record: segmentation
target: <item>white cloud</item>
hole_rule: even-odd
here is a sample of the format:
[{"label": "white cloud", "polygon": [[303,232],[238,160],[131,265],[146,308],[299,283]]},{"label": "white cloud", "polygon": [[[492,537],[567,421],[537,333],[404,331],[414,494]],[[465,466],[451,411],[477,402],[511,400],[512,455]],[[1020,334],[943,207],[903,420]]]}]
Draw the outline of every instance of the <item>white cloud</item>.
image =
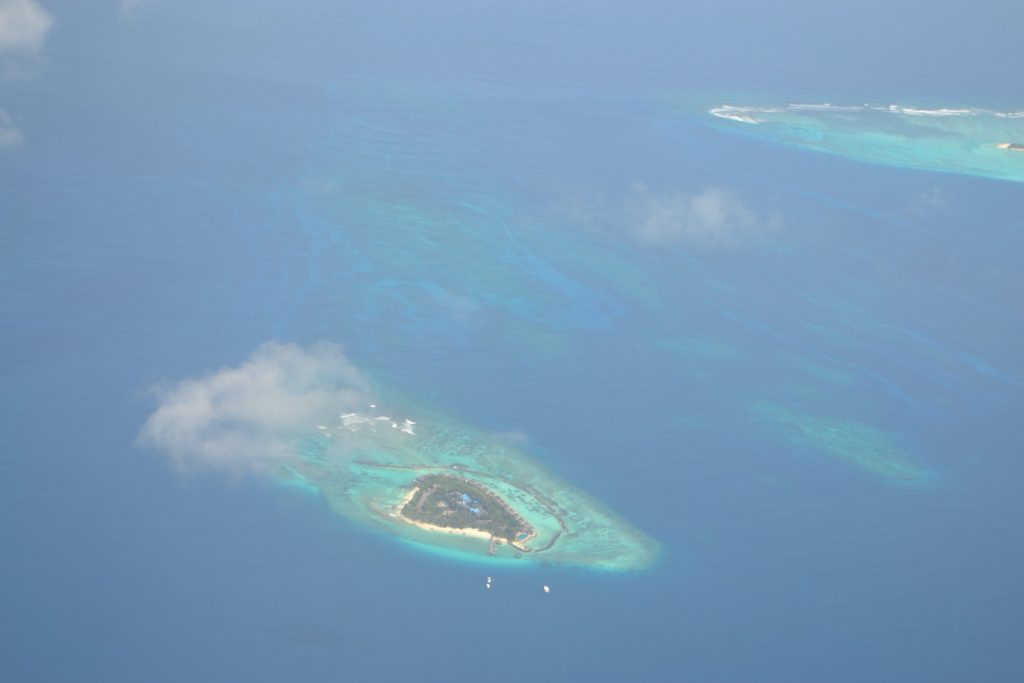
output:
[{"label": "white cloud", "polygon": [[[53,17],[34,0],[0,0],[0,78],[17,78],[30,75],[41,51],[47,35],[53,24]],[[15,126],[10,116],[0,109],[0,150],[19,146],[24,140],[24,133]]]},{"label": "white cloud", "polygon": [[144,425],[139,436],[140,443],[163,451],[184,469],[211,468],[240,472],[255,470],[261,471],[294,458],[297,439],[316,433],[317,423],[333,424],[340,413],[363,407],[373,400],[368,381],[345,356],[340,346],[324,342],[305,348],[292,344],[270,342],[262,346],[240,365],[156,390],[161,403]]},{"label": "white cloud", "polygon": [[52,16],[34,0],[0,0],[0,53],[31,55],[39,52],[53,23]]},{"label": "white cloud", "polygon": [[735,193],[726,188],[710,187],[694,194],[679,192],[658,196],[642,183],[636,183],[631,188],[628,208],[630,227],[637,240],[649,244],[663,244],[684,243],[705,247],[734,246],[757,238],[776,227],[777,220],[759,215],[745,205]]},{"label": "white cloud", "polygon": [[19,145],[23,142],[24,136],[21,130],[16,127],[11,117],[4,111],[0,109],[0,150],[12,148]]}]

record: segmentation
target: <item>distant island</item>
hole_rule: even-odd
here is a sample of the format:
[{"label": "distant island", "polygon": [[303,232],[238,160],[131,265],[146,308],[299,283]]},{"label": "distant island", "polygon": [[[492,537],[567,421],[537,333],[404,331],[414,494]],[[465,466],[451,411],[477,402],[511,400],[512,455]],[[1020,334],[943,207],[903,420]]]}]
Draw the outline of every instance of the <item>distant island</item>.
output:
[{"label": "distant island", "polygon": [[463,477],[444,474],[430,474],[416,478],[414,487],[407,493],[400,511],[402,518],[427,530],[461,532],[467,535],[488,537],[492,542],[501,541],[517,546],[535,535],[533,528],[503,499],[480,484]]},{"label": "distant island", "polygon": [[1024,182],[1024,167],[1020,163],[1024,147],[1024,112],[992,110],[959,106],[930,108],[886,103],[786,103],[777,100],[773,103],[709,106],[707,101],[700,103],[712,119],[703,119],[719,129],[810,150],[875,164]]}]

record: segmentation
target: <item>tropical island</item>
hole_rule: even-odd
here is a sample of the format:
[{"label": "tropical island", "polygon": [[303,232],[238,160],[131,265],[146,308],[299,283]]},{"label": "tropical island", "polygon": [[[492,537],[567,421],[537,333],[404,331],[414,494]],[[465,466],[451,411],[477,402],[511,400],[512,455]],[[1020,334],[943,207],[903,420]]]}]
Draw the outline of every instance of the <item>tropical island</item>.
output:
[{"label": "tropical island", "polygon": [[282,482],[318,492],[338,513],[424,548],[472,561],[519,563],[525,561],[580,566],[613,571],[641,570],[653,564],[659,553],[658,543],[580,490],[559,479],[514,446],[444,415],[393,399],[386,402],[382,397],[378,403],[339,415],[337,420],[316,426],[318,433],[300,438],[297,455],[280,474]]},{"label": "tropical island", "polygon": [[416,478],[414,487],[407,493],[399,513],[402,518],[426,530],[441,530],[489,537],[493,543],[502,541],[515,545],[521,544],[537,534],[530,524],[505,501],[499,496],[485,487],[464,477],[442,474],[431,474]]},{"label": "tropical island", "polygon": [[776,103],[751,106],[723,105],[704,110],[714,118],[704,120],[719,129],[782,144],[882,165],[993,178],[1024,183],[1024,169],[1019,162],[1024,146],[1024,112],[957,107],[947,108],[928,108],[890,104],[868,104]]},{"label": "tropical island", "polygon": [[[241,365],[171,387],[139,436],[184,463],[221,468],[249,467],[293,490],[317,494],[334,511],[355,523],[389,534],[420,550],[473,562],[520,564],[538,563],[568,565],[614,571],[647,569],[660,554],[657,542],[593,498],[553,474],[518,447],[523,443],[486,432],[374,385],[349,363],[337,346],[325,342],[308,349],[289,344],[267,343]],[[192,418],[197,401],[209,406],[198,421]]]}]

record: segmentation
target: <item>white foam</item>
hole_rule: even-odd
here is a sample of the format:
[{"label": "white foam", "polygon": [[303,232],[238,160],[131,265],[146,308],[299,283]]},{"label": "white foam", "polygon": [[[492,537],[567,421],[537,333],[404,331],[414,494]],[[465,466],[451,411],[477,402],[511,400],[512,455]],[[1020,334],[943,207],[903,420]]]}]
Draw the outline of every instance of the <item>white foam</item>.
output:
[{"label": "white foam", "polygon": [[367,417],[363,417],[355,413],[351,413],[344,416],[341,426],[350,431],[357,431],[369,427],[373,427],[374,419]]},{"label": "white foam", "polygon": [[708,111],[714,116],[749,124],[756,124],[764,122],[752,115],[753,113],[766,112],[771,110],[759,110],[755,108],[745,107],[737,107],[729,105],[723,105]]},{"label": "white foam", "polygon": [[1017,119],[1024,118],[1024,111],[997,112],[984,109],[960,108],[931,108],[908,106],[898,104],[878,105],[867,103],[860,105],[837,105],[830,103],[791,103],[782,108],[721,105],[707,111],[714,116],[748,124],[765,123],[767,119],[759,115],[790,112],[798,115],[802,112],[843,112],[876,111],[908,116],[931,117],[995,116],[1000,118]]},{"label": "white foam", "polygon": [[929,109],[913,107],[908,107],[892,104],[887,108],[891,112],[914,116],[924,116],[943,117],[956,116],[975,115],[979,112],[971,109]]},{"label": "white foam", "polygon": [[788,105],[788,109],[796,111],[859,111],[865,108],[861,106],[855,106],[833,105],[829,103],[813,104],[796,103]]}]

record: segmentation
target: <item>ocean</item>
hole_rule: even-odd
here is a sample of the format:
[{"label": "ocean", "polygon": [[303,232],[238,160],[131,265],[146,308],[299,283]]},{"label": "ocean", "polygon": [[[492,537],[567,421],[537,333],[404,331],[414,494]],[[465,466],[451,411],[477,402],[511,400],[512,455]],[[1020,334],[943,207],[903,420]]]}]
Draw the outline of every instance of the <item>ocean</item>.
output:
[{"label": "ocean", "polygon": [[[39,46],[0,48],[0,401],[1,679],[12,681],[437,681],[451,679],[718,683],[1020,680],[1024,554],[1020,548],[1024,380],[1022,184],[1010,180],[914,168],[727,130],[709,111],[719,105],[821,103],[1021,113],[1022,9],[1017,3],[764,3],[400,2],[182,2],[32,2],[53,19]],[[539,463],[658,541],[660,557],[642,572],[610,572],[556,565],[492,566],[414,546],[333,512],[318,493],[284,486],[244,466],[181,466],[139,436],[169,385],[238,367],[272,340],[304,347],[336,343],[359,372],[433,409],[517,444]]]}]

